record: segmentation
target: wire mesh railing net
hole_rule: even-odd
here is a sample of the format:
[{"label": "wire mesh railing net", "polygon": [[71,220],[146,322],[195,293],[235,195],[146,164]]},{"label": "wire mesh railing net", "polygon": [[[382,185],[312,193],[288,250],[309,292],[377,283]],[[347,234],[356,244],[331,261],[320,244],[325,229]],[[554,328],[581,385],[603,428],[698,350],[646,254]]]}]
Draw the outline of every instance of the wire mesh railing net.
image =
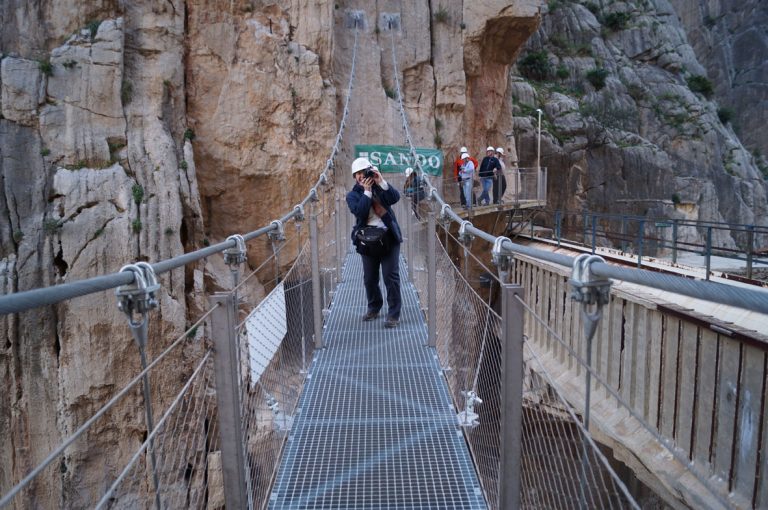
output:
[{"label": "wire mesh railing net", "polygon": [[162,415],[157,415],[158,421],[153,437],[145,441],[146,447],[137,449],[133,463],[129,463],[121,474],[122,478],[111,492],[107,492],[96,507],[101,508],[121,509],[136,508],[216,508],[224,505],[218,425],[212,357],[207,356],[177,398]]},{"label": "wire mesh railing net", "polygon": [[[454,261],[439,240],[445,236],[438,232],[429,232],[423,214],[421,221],[408,214],[410,235],[406,249],[411,253],[408,263],[413,265],[413,282],[424,302],[428,293],[427,242],[430,235],[436,236],[436,315],[437,351],[457,412],[457,423],[461,425],[470,448],[490,507],[498,508],[501,441],[502,320],[494,308],[500,305],[500,287],[497,279],[459,244],[451,245]],[[547,380],[529,354],[526,358],[523,403],[523,422],[521,486],[521,500],[526,508],[570,508],[582,504],[582,508],[627,508],[635,503],[621,491],[622,484],[591,439],[585,433],[572,406],[551,387],[543,384]],[[453,235],[446,231],[445,237],[452,243],[458,243]],[[471,278],[465,278],[465,269]]]}]

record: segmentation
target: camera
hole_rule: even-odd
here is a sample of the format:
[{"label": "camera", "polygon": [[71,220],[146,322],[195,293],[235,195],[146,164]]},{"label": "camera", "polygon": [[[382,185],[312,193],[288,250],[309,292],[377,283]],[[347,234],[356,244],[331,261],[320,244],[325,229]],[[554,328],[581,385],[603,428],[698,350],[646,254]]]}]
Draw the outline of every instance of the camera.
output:
[{"label": "camera", "polygon": [[364,171],[364,178],[374,178],[376,174],[372,168],[369,168]]}]

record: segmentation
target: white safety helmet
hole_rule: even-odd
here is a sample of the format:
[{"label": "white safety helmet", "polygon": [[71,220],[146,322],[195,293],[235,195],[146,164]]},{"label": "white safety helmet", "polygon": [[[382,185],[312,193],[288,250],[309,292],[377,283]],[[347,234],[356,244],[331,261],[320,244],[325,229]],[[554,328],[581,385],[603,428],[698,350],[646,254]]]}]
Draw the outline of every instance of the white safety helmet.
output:
[{"label": "white safety helmet", "polygon": [[460,159],[466,159],[470,157],[470,156],[467,152],[463,152],[460,157],[462,158]]},{"label": "white safety helmet", "polygon": [[468,149],[464,146],[460,148],[460,153],[468,153]]},{"label": "white safety helmet", "polygon": [[497,153],[503,155],[504,155],[504,149],[502,147],[498,147],[496,150]]},{"label": "white safety helmet", "polygon": [[353,175],[372,166],[368,158],[363,157],[359,157],[352,162],[351,169]]},{"label": "white safety helmet", "polygon": [[405,169],[405,175],[406,177],[410,176],[413,171],[413,168],[409,167]]},{"label": "white safety helmet", "polygon": [[486,148],[486,152],[491,151],[495,152],[495,148],[491,146],[489,146]]}]

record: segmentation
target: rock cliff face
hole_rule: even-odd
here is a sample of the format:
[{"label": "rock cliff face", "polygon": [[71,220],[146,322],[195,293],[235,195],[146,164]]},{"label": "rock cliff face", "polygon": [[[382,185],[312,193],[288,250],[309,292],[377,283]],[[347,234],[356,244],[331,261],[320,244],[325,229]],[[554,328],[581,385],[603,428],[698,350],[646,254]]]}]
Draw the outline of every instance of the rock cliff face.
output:
[{"label": "rock cliff face", "polygon": [[[753,157],[718,113],[718,96],[670,4],[664,0],[603,3],[560,1],[550,3],[541,28],[530,40],[517,66],[518,77],[512,84],[516,115],[515,120],[523,167],[535,161],[535,108],[543,108],[542,165],[550,168],[549,202],[555,207],[571,209],[750,224],[767,224],[766,183]],[[722,232],[716,242],[731,247],[746,240]],[[702,232],[689,232],[692,241],[702,242]]]},{"label": "rock cliff face", "polygon": [[[511,159],[531,167],[535,159],[535,108],[544,109],[542,163],[550,168],[549,200],[553,207],[605,210],[626,203],[626,213],[673,215],[747,223],[767,223],[766,187],[750,155],[734,132],[718,118],[716,99],[736,110],[742,89],[724,86],[714,71],[718,61],[703,54],[696,35],[689,46],[684,29],[698,4],[681,0],[602,3],[550,1],[548,12],[540,0],[450,2],[207,0],[122,1],[116,0],[6,0],[0,4],[0,284],[5,294],[112,272],[135,260],[158,261],[269,223],[302,198],[325,164],[341,112],[358,26],[357,80],[338,167],[338,179],[345,183],[355,143],[405,144],[404,132],[394,93],[397,71],[415,145],[442,146],[449,161],[464,144],[476,154],[488,144],[507,147]],[[138,371],[138,354],[111,292],[0,319],[0,419],[7,441],[0,443],[0,488],[7,489]],[[153,357],[178,335],[203,306],[200,290],[227,284],[220,259],[211,257],[207,265],[172,271],[161,276],[160,311],[152,316],[149,356]],[[77,445],[64,464],[37,489],[36,506],[82,506],[63,492],[65,485],[98,489],[104,482],[103,466],[89,466]],[[128,400],[122,417],[87,439],[89,443],[122,452],[116,466],[142,441],[141,399],[137,394]],[[758,103],[766,100],[760,64],[733,66],[732,77],[754,68],[745,84]],[[166,399],[173,373],[153,379],[157,400]],[[248,247],[251,266],[264,259],[268,243],[259,241]],[[744,26],[736,17],[717,17],[712,31]],[[707,74],[716,86],[710,99],[704,83],[689,78]],[[732,122],[742,131],[754,130],[747,115]],[[736,1],[708,3],[726,13]],[[190,369],[180,354],[178,372]],[[672,196],[687,204],[685,214]]]}]

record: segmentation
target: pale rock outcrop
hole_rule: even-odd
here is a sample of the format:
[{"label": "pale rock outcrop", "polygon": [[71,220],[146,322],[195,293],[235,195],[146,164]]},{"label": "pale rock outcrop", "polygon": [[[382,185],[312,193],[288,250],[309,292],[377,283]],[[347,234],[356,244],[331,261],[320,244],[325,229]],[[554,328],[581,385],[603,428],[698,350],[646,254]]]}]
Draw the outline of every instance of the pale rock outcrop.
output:
[{"label": "pale rock outcrop", "polygon": [[45,101],[45,82],[43,74],[40,69],[40,62],[9,57],[2,59],[0,67],[0,78],[2,114],[4,118],[28,126],[37,124],[37,108]]},{"label": "pale rock outcrop", "polygon": [[90,30],[83,30],[68,40],[66,44],[53,50],[51,57],[52,74],[48,78],[47,90],[48,102],[40,111],[40,130],[46,146],[51,152],[52,157],[62,164],[74,164],[82,161],[94,165],[101,165],[111,160],[110,143],[125,143],[125,119],[123,113],[121,98],[126,99],[128,92],[123,83],[123,19],[103,21],[92,38]]}]

